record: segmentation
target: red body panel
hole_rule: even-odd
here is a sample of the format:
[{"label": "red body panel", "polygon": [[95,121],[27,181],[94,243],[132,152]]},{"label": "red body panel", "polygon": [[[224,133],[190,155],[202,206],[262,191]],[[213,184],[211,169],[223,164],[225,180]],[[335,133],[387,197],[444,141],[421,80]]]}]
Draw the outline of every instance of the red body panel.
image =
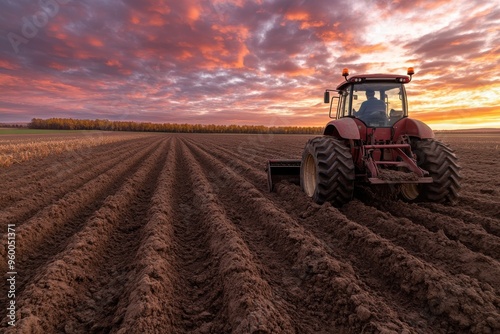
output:
[{"label": "red body panel", "polygon": [[431,128],[421,121],[409,118],[403,118],[397,122],[393,125],[394,133],[394,140],[398,139],[401,135],[407,135],[413,137],[417,137],[423,139],[429,139],[434,138],[434,134]]},{"label": "red body panel", "polygon": [[434,134],[431,128],[421,121],[409,118],[404,118],[395,123],[392,128],[387,127],[375,128],[367,127],[361,120],[354,118],[347,117],[336,120],[330,121],[325,128],[324,135],[330,135],[340,139],[357,140],[362,140],[365,144],[376,143],[382,141],[390,141],[397,142],[398,138],[404,135],[412,137],[417,137],[423,139],[429,139],[434,138]]},{"label": "red body panel", "polygon": [[325,128],[324,135],[330,135],[336,137],[340,139],[346,139],[357,140],[361,139],[360,134],[360,130],[357,123],[353,118],[344,118],[338,119],[329,122]]},{"label": "red body panel", "polygon": [[[347,117],[329,122],[325,128],[324,135],[329,135],[337,138],[351,141],[351,151],[358,175],[365,178],[371,183],[383,184],[388,183],[427,183],[432,182],[432,178],[426,177],[428,173],[418,167],[413,157],[410,144],[408,144],[407,137],[417,137],[421,139],[434,138],[433,130],[423,122],[405,117],[398,121],[391,127],[367,127],[365,123],[359,119],[350,117]],[[393,181],[380,179],[379,176],[380,167],[384,169],[389,167],[396,168],[405,168],[415,174],[417,178],[414,180],[403,180]],[[361,142],[355,143],[356,139]]]}]

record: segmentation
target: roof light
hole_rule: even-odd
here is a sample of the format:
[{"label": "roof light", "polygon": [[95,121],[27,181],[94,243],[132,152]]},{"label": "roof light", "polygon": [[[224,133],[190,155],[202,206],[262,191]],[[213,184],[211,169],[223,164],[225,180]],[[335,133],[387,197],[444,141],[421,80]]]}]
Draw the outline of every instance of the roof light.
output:
[{"label": "roof light", "polygon": [[347,81],[347,76],[349,75],[349,71],[348,68],[344,68],[342,71],[342,76],[344,76]]},{"label": "roof light", "polygon": [[407,71],[407,74],[411,76],[415,73],[413,67],[409,67]]}]

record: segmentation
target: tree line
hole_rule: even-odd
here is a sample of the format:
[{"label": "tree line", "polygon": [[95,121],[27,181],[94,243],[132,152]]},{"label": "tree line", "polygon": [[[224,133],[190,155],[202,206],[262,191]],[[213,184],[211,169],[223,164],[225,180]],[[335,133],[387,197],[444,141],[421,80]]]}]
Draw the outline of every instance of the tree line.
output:
[{"label": "tree line", "polygon": [[119,121],[114,121],[97,119],[93,120],[87,120],[67,118],[53,118],[45,119],[33,118],[27,127],[34,129],[74,130],[92,130],[115,131],[163,132],[180,133],[238,133],[255,134],[264,133],[287,134],[318,134],[322,133],[323,127],[274,126],[270,127],[259,125],[219,125],[211,124],[207,125],[199,124],[157,123],[145,122]]},{"label": "tree line", "polygon": [[27,126],[27,124],[11,123],[0,123],[0,128],[26,128]]}]

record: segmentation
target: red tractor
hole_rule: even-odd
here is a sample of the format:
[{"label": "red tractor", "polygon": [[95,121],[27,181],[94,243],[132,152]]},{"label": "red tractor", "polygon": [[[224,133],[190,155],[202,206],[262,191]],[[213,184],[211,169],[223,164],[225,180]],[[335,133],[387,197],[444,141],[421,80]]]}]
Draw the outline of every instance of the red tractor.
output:
[{"label": "red tractor", "polygon": [[[302,190],[317,203],[329,202],[336,206],[340,206],[352,200],[355,185],[386,185],[406,201],[429,201],[443,203],[453,203],[457,198],[461,179],[456,156],[450,148],[434,138],[434,134],[430,127],[420,121],[408,117],[408,108],[405,84],[410,82],[414,71],[410,67],[406,75],[378,74],[357,75],[349,77],[348,69],[344,69],[342,75],[346,78],[335,90],[327,89],[324,94],[324,103],[330,103],[330,118],[336,118],[326,125],[323,136],[310,139],[305,146],[301,160],[270,160],[268,164],[268,178],[270,191],[274,190],[274,185],[281,180],[287,180],[301,185]],[[336,104],[336,117],[332,117],[332,109]],[[339,94],[330,98],[330,92],[335,92]]]}]

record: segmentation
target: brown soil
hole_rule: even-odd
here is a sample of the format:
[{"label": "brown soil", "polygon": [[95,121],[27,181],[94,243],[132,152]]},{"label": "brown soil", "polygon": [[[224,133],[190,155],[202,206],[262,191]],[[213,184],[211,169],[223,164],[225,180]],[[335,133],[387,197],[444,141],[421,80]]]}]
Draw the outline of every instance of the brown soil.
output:
[{"label": "brown soil", "polygon": [[[261,135],[155,135],[52,156],[40,161],[30,161],[0,170],[3,186],[0,190],[0,219],[2,240],[7,240],[7,224],[16,224],[16,328],[7,325],[7,284],[3,284],[0,292],[1,318],[0,331],[10,333],[432,333],[500,333],[500,223],[499,134],[441,135],[455,150],[460,159],[464,181],[458,204],[454,206],[431,203],[411,204],[379,196],[371,189],[359,188],[352,202],[338,209],[328,204],[316,206],[295,184],[279,183],[275,193],[268,193],[265,166],[267,159],[298,158],[309,136]],[[1,247],[0,272],[7,273],[6,247]]]}]

